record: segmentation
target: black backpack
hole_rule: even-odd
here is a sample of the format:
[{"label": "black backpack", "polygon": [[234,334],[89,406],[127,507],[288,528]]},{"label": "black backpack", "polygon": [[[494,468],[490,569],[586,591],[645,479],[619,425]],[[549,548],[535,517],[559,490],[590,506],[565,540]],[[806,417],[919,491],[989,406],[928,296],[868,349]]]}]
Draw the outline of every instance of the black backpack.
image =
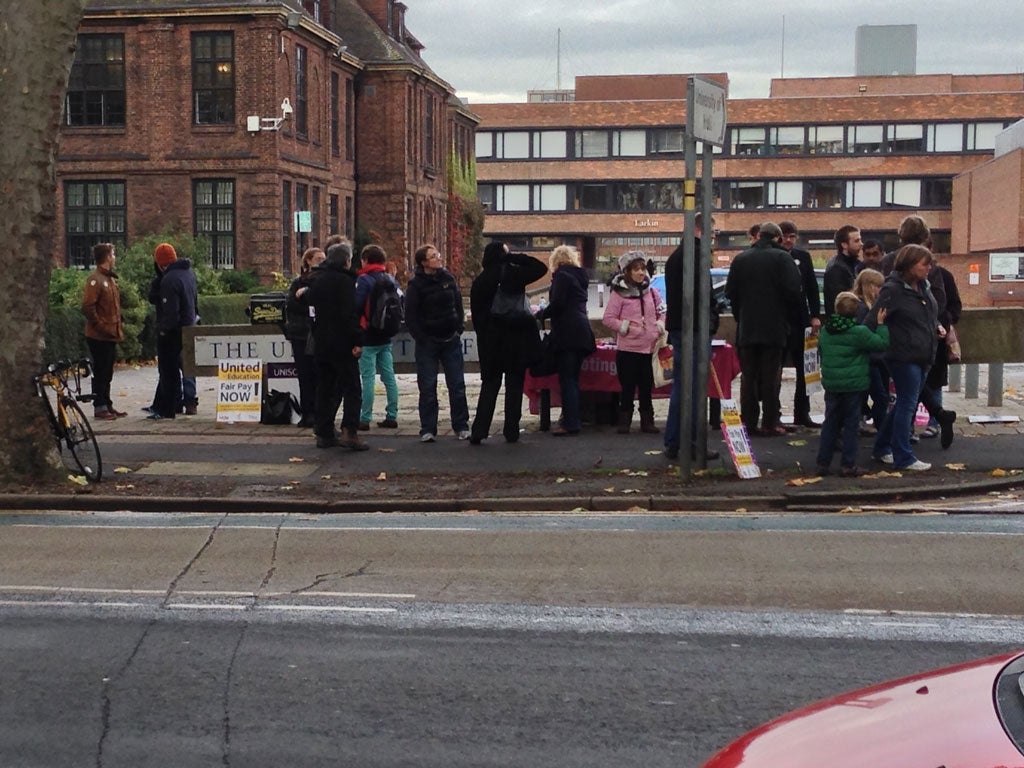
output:
[{"label": "black backpack", "polygon": [[369,302],[368,327],[389,338],[397,334],[400,330],[404,321],[404,306],[396,284],[388,275],[382,274],[376,277],[376,281],[372,289]]}]

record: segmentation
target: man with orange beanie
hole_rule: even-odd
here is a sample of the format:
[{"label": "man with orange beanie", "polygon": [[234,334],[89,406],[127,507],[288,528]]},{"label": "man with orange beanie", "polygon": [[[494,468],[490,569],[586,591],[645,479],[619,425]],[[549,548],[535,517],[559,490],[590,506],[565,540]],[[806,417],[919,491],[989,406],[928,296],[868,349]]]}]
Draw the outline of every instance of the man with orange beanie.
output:
[{"label": "man with orange beanie", "polygon": [[162,274],[156,308],[157,345],[159,380],[154,410],[147,418],[151,419],[174,418],[179,407],[178,400],[181,389],[182,342],[182,328],[195,325],[198,319],[197,310],[197,282],[189,259],[178,259],[173,245],[161,242],[155,249],[154,262]]}]

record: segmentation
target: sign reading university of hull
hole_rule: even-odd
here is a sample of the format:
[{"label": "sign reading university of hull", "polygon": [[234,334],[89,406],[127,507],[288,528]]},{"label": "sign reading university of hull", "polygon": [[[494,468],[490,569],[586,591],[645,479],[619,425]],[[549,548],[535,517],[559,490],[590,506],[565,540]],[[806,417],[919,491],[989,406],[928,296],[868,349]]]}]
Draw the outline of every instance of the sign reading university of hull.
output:
[{"label": "sign reading university of hull", "polygon": [[726,89],[722,85],[697,77],[693,77],[694,94],[693,103],[694,114],[691,124],[693,135],[696,139],[718,146],[723,146],[725,142],[727,117],[726,112]]}]

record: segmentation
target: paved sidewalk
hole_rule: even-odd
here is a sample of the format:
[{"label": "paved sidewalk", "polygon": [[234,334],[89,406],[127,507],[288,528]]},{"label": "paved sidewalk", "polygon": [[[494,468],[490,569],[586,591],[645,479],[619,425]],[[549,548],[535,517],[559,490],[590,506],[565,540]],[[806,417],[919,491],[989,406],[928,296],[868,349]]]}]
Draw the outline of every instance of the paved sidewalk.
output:
[{"label": "paved sidewalk", "polygon": [[[945,406],[958,412],[954,445],[944,452],[935,440],[921,440],[916,452],[934,465],[932,471],[905,477],[883,472],[861,479],[826,478],[804,485],[814,466],[819,432],[802,429],[785,438],[754,438],[751,446],[764,476],[755,480],[739,480],[734,473],[719,432],[711,431],[709,447],[720,450],[723,457],[687,484],[661,452],[661,435],[618,435],[610,425],[586,425],[580,437],[558,439],[539,431],[539,415],[524,414],[522,440],[508,445],[501,437],[501,397],[491,433],[497,435],[478,447],[457,440],[445,423],[448,411],[442,377],[439,387],[442,431],[434,445],[419,443],[415,376],[400,375],[399,430],[377,429],[375,421],[382,418],[384,395],[378,384],[377,414],[371,430],[361,434],[373,449],[362,453],[315,449],[311,431],[293,426],[218,423],[215,419],[216,379],[200,377],[198,415],[148,421],[141,409],[150,403],[156,379],[155,365],[118,367],[111,390],[116,407],[130,414],[122,419],[94,423],[105,464],[103,483],[85,489],[75,486],[66,497],[0,497],[0,507],[29,508],[312,511],[485,510],[747,510],[812,507],[837,510],[959,494],[994,492],[1024,484],[1013,471],[1024,470],[1024,423],[971,423],[969,416],[1024,417],[1024,366],[1006,366],[1003,407],[988,408],[982,371],[980,399],[968,400],[960,393],[945,393]],[[471,414],[475,409],[480,377],[467,374],[467,392]],[[876,472],[887,468],[869,462],[870,442],[866,437],[860,444],[861,462]],[[792,402],[792,371],[787,371],[783,388],[784,407]],[[663,426],[668,400],[655,400],[658,424]],[[812,409],[822,410],[821,395],[812,398]],[[996,469],[1007,471],[1003,478],[991,477]]]}]

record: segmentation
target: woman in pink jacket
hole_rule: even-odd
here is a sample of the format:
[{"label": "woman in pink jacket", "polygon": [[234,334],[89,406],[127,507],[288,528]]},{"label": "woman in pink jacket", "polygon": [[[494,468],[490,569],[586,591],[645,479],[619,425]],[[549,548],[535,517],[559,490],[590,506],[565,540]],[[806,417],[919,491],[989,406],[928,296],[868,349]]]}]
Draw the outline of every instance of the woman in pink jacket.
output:
[{"label": "woman in pink jacket", "polygon": [[633,416],[634,391],[638,399],[641,433],[657,433],[661,431],[655,426],[652,399],[653,379],[652,356],[659,338],[664,331],[664,311],[660,294],[650,287],[650,279],[646,268],[647,256],[642,252],[631,250],[619,258],[620,273],[612,279],[610,297],[603,316],[603,324],[616,335],[616,362],[621,391],[619,406],[618,433],[629,434]]}]

